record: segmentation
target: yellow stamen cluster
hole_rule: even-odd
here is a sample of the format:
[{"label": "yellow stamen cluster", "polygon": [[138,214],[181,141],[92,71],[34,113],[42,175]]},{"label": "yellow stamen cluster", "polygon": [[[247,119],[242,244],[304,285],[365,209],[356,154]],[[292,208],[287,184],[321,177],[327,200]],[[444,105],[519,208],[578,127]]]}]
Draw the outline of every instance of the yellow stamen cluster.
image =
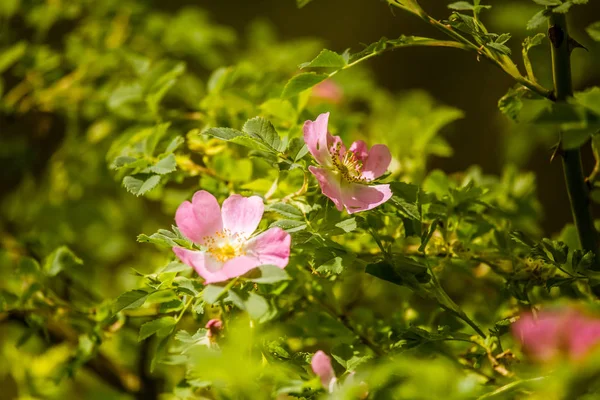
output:
[{"label": "yellow stamen cluster", "polygon": [[362,161],[358,160],[354,152],[348,151],[342,156],[340,155],[341,149],[341,143],[337,142],[332,149],[332,161],[336,170],[340,173],[343,179],[349,182],[365,182],[366,180],[362,176],[362,169],[363,165]]},{"label": "yellow stamen cluster", "polygon": [[245,255],[246,253],[243,247],[243,242],[237,234],[231,235],[226,229],[215,233],[213,236],[204,237],[204,244],[212,257],[221,262],[224,262],[239,256]]}]

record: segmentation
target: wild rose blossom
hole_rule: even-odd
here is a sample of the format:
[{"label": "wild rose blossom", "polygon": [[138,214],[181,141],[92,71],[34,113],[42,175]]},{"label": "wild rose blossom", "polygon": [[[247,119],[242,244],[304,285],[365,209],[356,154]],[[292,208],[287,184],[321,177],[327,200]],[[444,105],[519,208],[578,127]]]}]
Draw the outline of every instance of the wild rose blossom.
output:
[{"label": "wild rose blossom", "polygon": [[205,284],[224,281],[244,274],[259,265],[272,264],[284,269],[289,261],[291,238],[288,233],[279,228],[271,228],[256,236],[251,236],[257,228],[263,215],[264,207],[263,200],[259,196],[245,197],[235,194],[225,200],[221,208],[213,195],[203,190],[195,193],[191,202],[186,201],[180,205],[176,212],[175,218],[177,226],[184,236],[199,246],[201,250],[191,250],[173,246],[173,251],[182,262],[192,267],[205,280]]},{"label": "wild rose blossom", "polygon": [[320,379],[323,387],[327,389],[331,393],[335,388],[337,380],[331,362],[331,358],[324,353],[323,351],[319,350],[313,356],[311,360],[311,366],[313,371]]},{"label": "wild rose blossom", "polygon": [[560,356],[564,356],[575,361],[584,357],[596,346],[600,343],[600,320],[592,318],[572,309],[557,310],[540,312],[536,318],[530,313],[523,315],[512,327],[513,334],[522,345],[525,352],[535,360],[543,362],[550,361]]},{"label": "wild rose blossom", "polygon": [[310,172],[317,178],[323,194],[332,200],[339,211],[346,209],[349,214],[371,209],[389,200],[392,195],[389,185],[385,184],[377,185],[368,184],[385,173],[391,161],[391,155],[387,146],[380,144],[372,146],[370,151],[364,141],[355,141],[347,150],[340,137],[331,135],[327,130],[329,113],[325,113],[318,116],[315,121],[306,121],[303,128],[304,132],[304,139],[308,149],[320,166],[309,166]]}]

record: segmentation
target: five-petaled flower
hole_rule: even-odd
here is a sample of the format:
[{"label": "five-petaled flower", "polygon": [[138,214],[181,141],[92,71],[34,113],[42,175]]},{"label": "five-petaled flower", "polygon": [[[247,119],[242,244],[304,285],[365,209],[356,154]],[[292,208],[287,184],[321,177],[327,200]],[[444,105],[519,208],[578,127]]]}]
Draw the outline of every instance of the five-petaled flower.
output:
[{"label": "five-petaled flower", "polygon": [[387,146],[380,144],[372,146],[370,151],[364,141],[355,141],[347,150],[340,137],[331,135],[328,131],[328,123],[329,113],[325,113],[318,116],[315,121],[306,121],[303,128],[304,132],[304,139],[309,150],[319,165],[309,167],[310,172],[317,178],[323,194],[332,200],[339,211],[346,209],[349,214],[371,209],[389,200],[392,195],[389,185],[385,184],[373,185],[368,184],[385,173],[391,161],[391,155]]},{"label": "five-petaled flower", "polygon": [[202,190],[195,193],[191,202],[185,201],[177,209],[175,219],[178,227],[184,236],[199,246],[201,250],[191,250],[175,246],[173,250],[180,260],[194,269],[208,283],[220,282],[243,275],[257,266],[269,264],[285,268],[289,260],[291,239],[288,233],[279,228],[271,228],[256,236],[252,236],[261,221],[264,210],[263,200],[259,196],[245,197],[236,194],[232,195],[224,201],[221,209],[215,197],[207,191]]},{"label": "five-petaled flower", "polygon": [[558,310],[543,311],[538,314],[537,318],[528,313],[523,315],[512,327],[513,334],[522,345],[525,352],[535,360],[544,362],[552,360],[561,356],[574,360],[578,360],[586,356],[592,349],[600,344],[600,320],[582,314],[574,309],[562,309]]}]

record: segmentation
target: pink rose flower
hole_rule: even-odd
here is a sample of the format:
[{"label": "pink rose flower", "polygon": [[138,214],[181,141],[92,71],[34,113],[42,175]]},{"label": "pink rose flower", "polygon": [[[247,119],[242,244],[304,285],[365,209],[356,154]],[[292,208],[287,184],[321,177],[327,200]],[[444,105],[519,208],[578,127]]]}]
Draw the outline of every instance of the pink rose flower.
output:
[{"label": "pink rose flower", "polygon": [[175,219],[179,229],[184,236],[198,245],[201,250],[190,250],[174,246],[173,251],[182,262],[192,267],[205,280],[205,284],[224,281],[244,274],[259,265],[272,264],[284,269],[289,261],[291,238],[288,233],[279,228],[271,228],[256,236],[251,236],[258,226],[264,211],[264,204],[259,196],[245,197],[235,194],[224,200],[221,210],[215,196],[203,190],[195,193],[191,202],[187,201],[183,202],[176,211]]},{"label": "pink rose flower", "polygon": [[336,378],[335,373],[332,366],[330,357],[326,355],[323,351],[319,350],[313,355],[311,362],[311,366],[313,371],[320,379],[323,387],[326,388],[330,393],[334,390],[336,382]]},{"label": "pink rose flower", "polygon": [[320,166],[309,166],[310,172],[317,178],[323,194],[332,200],[340,212],[345,208],[349,214],[371,209],[389,200],[392,195],[389,185],[385,184],[377,185],[368,185],[372,181],[385,173],[391,161],[391,155],[387,146],[380,144],[375,145],[369,150],[366,144],[362,141],[355,141],[347,151],[342,141],[338,136],[332,136],[327,129],[329,113],[325,113],[318,116],[315,121],[306,121],[303,128],[304,132],[304,139],[308,149]]},{"label": "pink rose flower", "polygon": [[336,83],[329,79],[328,79],[313,87],[312,92],[313,97],[324,100],[328,101],[335,104],[341,102],[343,95],[342,89]]},{"label": "pink rose flower", "polygon": [[572,309],[557,310],[540,312],[537,318],[529,313],[523,315],[512,327],[513,334],[522,345],[526,353],[535,360],[545,362],[563,356],[575,360],[585,357],[596,345],[600,344],[600,320],[592,318]]}]

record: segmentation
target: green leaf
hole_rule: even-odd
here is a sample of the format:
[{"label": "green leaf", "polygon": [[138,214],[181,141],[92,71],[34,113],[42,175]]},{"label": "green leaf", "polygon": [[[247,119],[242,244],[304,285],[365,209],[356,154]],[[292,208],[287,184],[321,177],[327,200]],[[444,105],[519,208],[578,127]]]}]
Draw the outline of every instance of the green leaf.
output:
[{"label": "green leaf", "polygon": [[341,273],[345,270],[344,263],[344,258],[340,256],[337,256],[325,262],[319,266],[316,270],[317,272],[327,274],[333,274],[337,275]]},{"label": "green leaf", "polygon": [[581,92],[575,92],[574,97],[577,103],[596,114],[600,117],[600,87],[595,86]]},{"label": "green leaf", "polygon": [[202,293],[203,298],[206,303],[209,304],[213,304],[217,301],[224,291],[226,289],[222,286],[212,285],[207,285],[204,289]]},{"label": "green leaf", "polygon": [[115,314],[123,310],[137,308],[141,307],[145,302],[148,297],[152,292],[148,292],[144,290],[139,289],[123,293],[122,295],[118,297],[113,306],[113,313]]},{"label": "green leaf", "polygon": [[536,29],[540,27],[547,22],[548,19],[551,13],[552,12],[548,9],[544,9],[535,14],[528,22],[527,24],[527,28],[528,30],[532,30]]},{"label": "green leaf", "polygon": [[296,96],[302,92],[309,89],[328,78],[330,76],[327,74],[319,74],[312,72],[308,72],[306,73],[302,73],[295,76],[287,82],[283,90],[281,97],[284,98],[290,98]]},{"label": "green leaf", "polygon": [[127,117],[133,117],[136,113],[136,109],[132,106],[136,103],[140,103],[143,98],[143,87],[138,83],[133,83],[131,84],[124,84],[117,87],[111,94],[107,101],[108,108],[118,114]]},{"label": "green leaf", "polygon": [[586,28],[586,31],[591,38],[596,41],[600,42],[600,21],[598,21],[593,23]]},{"label": "green leaf", "polygon": [[260,141],[256,138],[251,136],[245,132],[229,128],[209,128],[202,133],[216,137],[220,139],[235,143],[249,148],[255,150],[266,152],[273,152],[273,149],[269,146],[265,145],[262,141]]},{"label": "green leaf", "polygon": [[501,112],[512,120],[517,121],[520,113],[523,107],[523,103],[522,99],[527,89],[519,85],[513,88],[509,88],[508,92],[501,98],[498,101],[498,107]]},{"label": "green leaf", "polygon": [[426,232],[423,232],[421,239],[421,244],[418,249],[419,252],[424,252],[427,245],[436,229],[440,222],[440,221],[436,219],[431,224],[429,228]]},{"label": "green leaf", "polygon": [[328,49],[324,49],[311,61],[300,65],[299,68],[332,68],[339,69],[347,66],[347,56],[341,55]]},{"label": "green leaf", "polygon": [[524,39],[522,46],[523,47],[522,51],[522,55],[526,71],[528,76],[530,80],[536,81],[535,75],[533,69],[528,53],[534,47],[540,45],[546,36],[544,33],[538,33],[532,37],[528,37]]},{"label": "green leaf", "polygon": [[474,5],[469,3],[466,1],[457,1],[459,2],[452,3],[447,6],[449,9],[463,11],[469,10],[473,10],[474,9]]},{"label": "green leaf", "polygon": [[140,328],[138,339],[138,341],[142,341],[155,334],[159,337],[163,337],[167,336],[171,333],[175,326],[177,322],[174,317],[168,316],[166,317],[162,317],[143,324]]},{"label": "green leaf", "polygon": [[285,270],[274,265],[263,265],[257,268],[261,271],[261,276],[257,278],[249,279],[251,281],[256,283],[269,284],[275,283],[291,279]]},{"label": "green leaf", "polygon": [[123,178],[123,184],[126,189],[131,193],[137,196],[143,195],[153,189],[159,184],[161,177],[158,175],[154,175],[144,181],[138,179],[131,176],[127,176]]},{"label": "green leaf", "polygon": [[149,130],[149,134],[145,137],[144,144],[144,152],[147,156],[151,156],[154,154],[156,147],[160,141],[165,135],[170,127],[170,123],[163,123],[153,127]]},{"label": "green leaf", "polygon": [[410,218],[420,222],[421,218],[417,203],[417,195],[419,188],[417,185],[400,182],[392,182],[390,186],[394,195],[392,198],[392,203],[404,214]]},{"label": "green leaf", "polygon": [[170,153],[174,152],[177,148],[185,142],[184,138],[180,136],[175,136],[172,140],[167,147],[165,151],[165,153]]},{"label": "green leaf", "polygon": [[304,220],[304,215],[301,210],[290,204],[284,203],[275,203],[267,206],[265,211],[270,211],[275,212],[287,218],[291,219]]},{"label": "green leaf", "polygon": [[68,269],[80,267],[84,262],[74,254],[69,248],[65,246],[61,246],[55,250],[45,259],[44,268],[44,272],[49,276],[55,276],[60,272]]},{"label": "green leaf", "polygon": [[0,74],[6,70],[19,60],[24,55],[27,48],[27,42],[21,41],[6,49],[3,49],[0,53]]},{"label": "green leaf", "polygon": [[503,44],[494,42],[486,43],[486,47],[490,48],[504,55],[511,55],[511,51],[509,47]]},{"label": "green leaf", "polygon": [[138,161],[139,159],[129,156],[120,156],[116,158],[115,158],[110,166],[111,169],[119,169],[133,163]]},{"label": "green leaf", "polygon": [[552,9],[552,12],[556,13],[560,13],[562,14],[567,13],[570,9],[575,3],[571,1],[567,1],[561,5],[556,7]]},{"label": "green leaf", "polygon": [[405,285],[413,287],[419,283],[427,283],[430,279],[427,268],[411,259],[406,257],[401,257],[395,256],[393,264],[386,260],[370,264],[366,266],[365,272],[378,278],[401,286]]},{"label": "green leaf", "polygon": [[573,272],[577,272],[589,270],[595,262],[595,255],[593,251],[589,251],[585,253],[579,249],[573,251],[571,263]]},{"label": "green leaf", "polygon": [[30,275],[35,276],[39,275],[42,269],[38,261],[31,257],[24,256],[20,259],[18,267],[16,273],[20,276]]},{"label": "green leaf", "polygon": [[251,318],[254,320],[258,320],[266,314],[269,310],[269,305],[267,301],[261,296],[253,292],[250,292],[248,297],[244,303],[246,310]]},{"label": "green leaf", "polygon": [[292,138],[288,144],[288,148],[285,153],[295,162],[296,162],[305,156],[308,152],[308,148],[305,143],[303,139],[299,138]]},{"label": "green leaf", "polygon": [[175,171],[177,166],[176,160],[174,154],[170,154],[160,160],[154,165],[149,168],[152,172],[160,175],[167,174]]},{"label": "green leaf", "polygon": [[163,336],[158,342],[154,351],[152,357],[150,364],[150,373],[153,373],[157,365],[164,357],[168,349],[167,345],[171,336],[168,335]]},{"label": "green leaf", "polygon": [[184,247],[190,247],[190,243],[186,240],[167,230],[161,229],[159,231],[149,236],[142,234],[138,235],[137,240],[139,242],[146,243],[151,243],[162,246],[171,247],[177,246]]},{"label": "green leaf", "polygon": [[241,130],[265,145],[273,152],[280,152],[284,150],[279,135],[272,124],[267,120],[261,117],[256,117],[247,121]]},{"label": "green leaf", "polygon": [[172,68],[162,75],[155,79],[154,78],[154,74],[150,74],[151,78],[151,86],[148,90],[148,93],[145,98],[146,103],[150,111],[154,115],[158,115],[158,110],[161,100],[176,82],[179,77],[185,72],[185,65],[183,62],[179,62],[172,67]]},{"label": "green leaf", "polygon": [[283,219],[285,220],[280,220],[276,221],[269,226],[272,227],[279,227],[284,230],[291,233],[293,232],[297,232],[303,230],[307,228],[306,222],[302,221],[294,220]]},{"label": "green leaf", "polygon": [[562,4],[562,1],[560,0],[532,0],[536,3],[543,6],[558,6]]}]

